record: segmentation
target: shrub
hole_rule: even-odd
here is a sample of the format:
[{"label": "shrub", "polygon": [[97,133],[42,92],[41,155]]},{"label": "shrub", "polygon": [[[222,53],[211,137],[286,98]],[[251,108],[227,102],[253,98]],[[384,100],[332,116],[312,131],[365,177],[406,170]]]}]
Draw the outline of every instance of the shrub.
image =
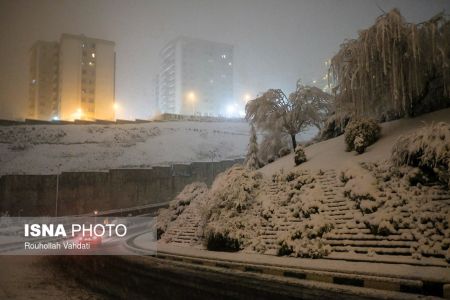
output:
[{"label": "shrub", "polygon": [[355,150],[360,154],[364,152],[367,147],[376,142],[379,137],[381,129],[375,120],[371,119],[364,119],[362,120],[354,120],[350,122],[347,126],[345,130],[345,140],[347,147],[347,151]]},{"label": "shrub", "polygon": [[280,149],[278,153],[278,156],[281,157],[285,156],[291,153],[291,151],[288,147],[284,147]]},{"label": "shrub", "polygon": [[322,236],[326,233],[332,231],[333,225],[328,220],[319,215],[314,215],[309,219],[303,221],[298,228],[281,236],[278,240],[278,255],[294,255],[299,257],[318,258],[328,255],[331,251],[331,247],[322,241]]},{"label": "shrub", "polygon": [[228,235],[218,232],[217,232],[210,231],[205,234],[206,244],[207,249],[211,251],[228,251],[232,252],[239,251],[240,249],[240,244],[238,240],[230,237]]},{"label": "shrub", "polygon": [[421,128],[416,132],[400,137],[394,145],[392,151],[391,160],[395,166],[402,166],[406,165],[420,168],[423,173],[429,177],[433,177],[450,187],[450,126],[448,123],[440,122],[441,123],[428,125]]},{"label": "shrub", "polygon": [[204,242],[208,249],[212,249],[226,251],[235,251],[247,247],[255,234],[255,230],[260,227],[260,218],[256,218],[250,213],[258,204],[255,199],[260,190],[262,182],[262,174],[247,169],[241,166],[236,165],[218,176],[214,182],[209,194],[203,221]]},{"label": "shrub", "polygon": [[296,165],[300,165],[301,163],[306,162],[306,155],[304,150],[302,146],[301,147],[300,145],[296,147],[294,156],[294,160]]},{"label": "shrub", "polygon": [[327,119],[323,127],[320,132],[320,140],[325,140],[333,138],[342,135],[347,125],[350,121],[350,116],[348,115],[338,115],[334,114],[327,118]]}]

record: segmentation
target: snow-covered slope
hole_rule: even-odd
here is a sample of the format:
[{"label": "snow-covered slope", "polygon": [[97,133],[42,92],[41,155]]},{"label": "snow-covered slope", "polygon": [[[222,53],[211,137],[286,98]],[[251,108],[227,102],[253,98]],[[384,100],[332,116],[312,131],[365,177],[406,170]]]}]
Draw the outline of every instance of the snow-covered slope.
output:
[{"label": "snow-covered slope", "polygon": [[[311,170],[328,169],[341,170],[346,169],[360,162],[372,162],[389,159],[393,145],[399,136],[412,132],[425,124],[430,124],[433,122],[450,122],[450,109],[445,109],[414,118],[397,120],[381,124],[382,130],[380,139],[373,145],[367,148],[366,152],[360,155],[353,152],[346,152],[345,148],[344,135],[309,146],[305,150],[308,161],[297,167],[299,169]],[[295,168],[293,154],[290,154],[264,167],[260,170],[264,175],[269,176],[282,169],[286,171]]]},{"label": "snow-covered slope", "polygon": [[[426,182],[419,169],[408,166],[395,168],[389,160],[392,147],[398,137],[413,132],[424,123],[450,121],[450,108],[412,119],[405,119],[382,124],[382,137],[362,155],[346,152],[343,136],[313,145],[306,149],[309,161],[295,168],[292,155],[285,157],[255,172],[236,166],[221,174],[208,192],[203,209],[194,208],[184,209],[180,220],[195,220],[197,215],[204,214],[206,221],[202,224],[198,222],[186,229],[179,223],[173,225],[173,231],[184,238],[181,244],[189,245],[199,243],[197,236],[188,235],[193,231],[204,231],[203,243],[210,249],[232,251],[242,250],[247,252],[317,258],[324,257],[334,259],[397,262],[413,264],[448,266],[450,262],[450,218],[450,195],[447,185],[436,182]],[[265,176],[258,174],[261,170]]]},{"label": "snow-covered slope", "polygon": [[103,170],[113,168],[122,168],[145,167],[175,163],[188,163],[194,161],[215,161],[243,157],[246,152],[249,128],[247,123],[229,122],[189,122],[158,122],[142,124],[112,125],[53,125],[49,126],[39,125],[0,127],[0,175],[7,174],[41,174],[54,173],[60,171],[76,171]]}]

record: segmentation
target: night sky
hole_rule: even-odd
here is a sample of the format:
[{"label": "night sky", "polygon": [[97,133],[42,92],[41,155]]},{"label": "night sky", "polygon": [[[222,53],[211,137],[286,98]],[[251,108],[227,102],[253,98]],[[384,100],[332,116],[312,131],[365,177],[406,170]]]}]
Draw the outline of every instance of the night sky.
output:
[{"label": "night sky", "polygon": [[394,7],[398,7],[408,22],[420,22],[443,10],[450,12],[450,0],[394,1],[344,0],[317,1],[283,0],[174,0],[120,1],[102,0],[70,1],[44,1],[0,0],[0,118],[25,118],[28,93],[28,50],[35,40],[57,41],[62,33],[83,34],[87,36],[115,41],[117,58],[116,89],[116,99],[124,108],[117,116],[123,118],[147,118],[154,112],[153,80],[158,70],[158,51],[169,41],[181,35],[228,43],[235,45],[235,100],[240,101],[245,93],[256,94],[270,88],[281,88],[288,92],[293,89],[298,78],[308,83],[326,74],[324,62],[336,52],[344,39],[356,37],[357,31],[373,24],[376,17],[382,13],[380,9],[387,11]]}]

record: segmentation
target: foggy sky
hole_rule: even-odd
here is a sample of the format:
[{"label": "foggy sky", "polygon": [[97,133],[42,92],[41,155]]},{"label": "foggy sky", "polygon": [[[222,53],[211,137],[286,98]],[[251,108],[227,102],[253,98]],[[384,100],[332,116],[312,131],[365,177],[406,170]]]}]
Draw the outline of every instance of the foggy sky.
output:
[{"label": "foggy sky", "polygon": [[412,22],[420,22],[443,10],[450,11],[450,0],[400,0],[396,1],[348,0],[309,1],[293,0],[157,0],[137,1],[103,0],[55,1],[0,0],[0,118],[25,118],[28,93],[28,50],[36,40],[57,41],[62,33],[83,34],[87,36],[115,41],[117,58],[116,73],[116,99],[125,109],[118,114],[119,118],[147,118],[152,112],[155,105],[153,95],[153,81],[158,69],[158,51],[169,41],[181,35],[233,44],[235,48],[234,63],[235,99],[240,100],[246,91],[254,95],[269,88],[281,88],[288,92],[293,89],[298,78],[307,83],[324,75],[325,71],[324,61],[336,53],[344,39],[357,37],[357,30],[369,27],[381,12],[377,5],[385,11],[398,7],[406,20]]}]

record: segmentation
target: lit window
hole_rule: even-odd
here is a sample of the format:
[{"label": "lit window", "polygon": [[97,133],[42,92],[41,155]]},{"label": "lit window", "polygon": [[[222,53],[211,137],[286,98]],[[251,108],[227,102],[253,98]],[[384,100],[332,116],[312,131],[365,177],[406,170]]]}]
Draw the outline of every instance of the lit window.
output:
[{"label": "lit window", "polygon": [[93,53],[91,54],[92,58],[95,58],[95,53]]},{"label": "lit window", "polygon": [[95,64],[93,62],[89,62],[89,65],[92,66]]},{"label": "lit window", "polygon": [[33,84],[37,83],[36,82],[36,79],[34,79],[30,82]]},{"label": "lit window", "polygon": [[229,62],[228,65],[231,66],[232,66],[232,62]]},{"label": "lit window", "polygon": [[221,57],[222,59],[226,59],[227,57],[227,55],[226,54],[222,54]]}]

